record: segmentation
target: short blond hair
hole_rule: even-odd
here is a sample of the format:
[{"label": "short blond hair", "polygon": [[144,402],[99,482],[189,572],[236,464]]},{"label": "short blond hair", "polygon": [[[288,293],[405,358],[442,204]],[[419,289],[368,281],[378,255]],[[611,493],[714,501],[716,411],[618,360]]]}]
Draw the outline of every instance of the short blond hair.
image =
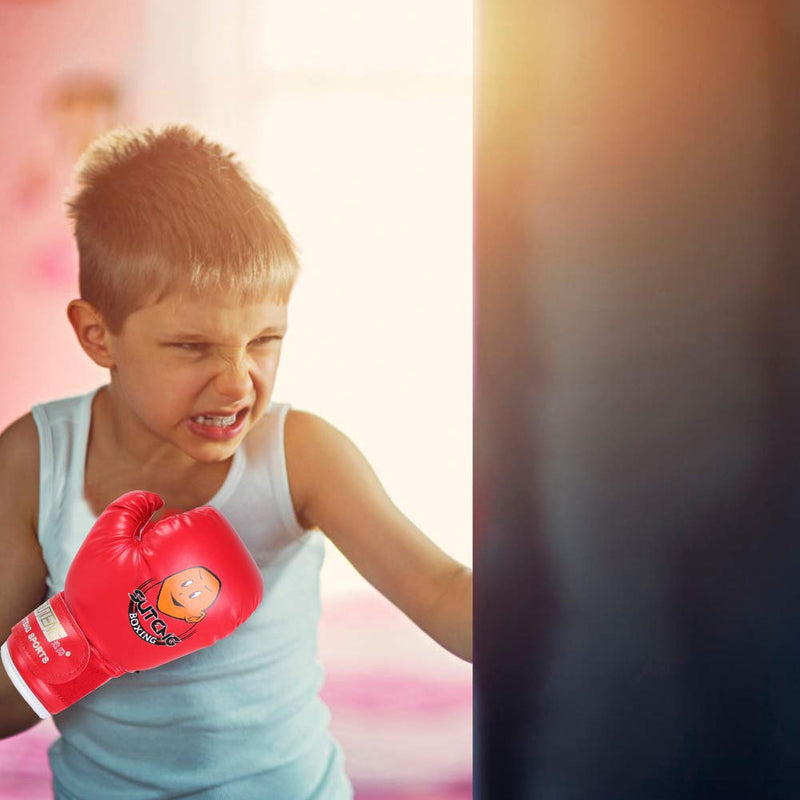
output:
[{"label": "short blond hair", "polygon": [[187,126],[172,126],[159,130],[117,129],[99,138],[87,150],[77,164],[77,190],[67,202],[68,216],[72,219],[79,253],[79,284],[81,297],[100,311],[113,333],[119,333],[128,314],[179,289],[203,293],[224,289],[239,292],[243,298],[268,298],[281,303],[287,302],[299,271],[297,248],[275,206],[232,154]]}]

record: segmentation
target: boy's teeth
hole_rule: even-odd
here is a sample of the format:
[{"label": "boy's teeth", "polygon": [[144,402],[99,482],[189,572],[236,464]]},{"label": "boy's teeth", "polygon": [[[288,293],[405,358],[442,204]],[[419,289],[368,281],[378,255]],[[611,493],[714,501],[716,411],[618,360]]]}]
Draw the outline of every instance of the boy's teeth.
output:
[{"label": "boy's teeth", "polygon": [[222,427],[232,425],[236,420],[236,414],[225,417],[200,415],[193,418],[196,422],[205,425]]}]

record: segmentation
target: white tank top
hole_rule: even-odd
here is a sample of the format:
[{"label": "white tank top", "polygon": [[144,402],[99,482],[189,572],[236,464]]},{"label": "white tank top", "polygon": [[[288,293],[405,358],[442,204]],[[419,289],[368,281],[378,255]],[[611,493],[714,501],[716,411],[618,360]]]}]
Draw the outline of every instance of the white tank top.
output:
[{"label": "white tank top", "polygon": [[[267,443],[259,453],[246,440],[236,452],[224,484],[208,503],[221,511],[238,532],[258,564],[264,580],[264,600],[251,617],[231,635],[210,647],[154,669],[115,678],[53,718],[61,735],[49,750],[56,800],[144,800],[175,797],[212,800],[345,800],[352,797],[352,788],[344,773],[342,751],[328,733],[329,712],[318,696],[324,675],[316,659],[320,569],[325,546],[320,532],[303,530],[296,521],[286,473],[283,433],[288,405],[271,403],[266,413]],[[49,596],[63,589],[68,566],[95,520],[83,493],[87,445],[94,392],[39,405],[32,409],[40,440],[40,494],[38,535],[48,572]]]}]

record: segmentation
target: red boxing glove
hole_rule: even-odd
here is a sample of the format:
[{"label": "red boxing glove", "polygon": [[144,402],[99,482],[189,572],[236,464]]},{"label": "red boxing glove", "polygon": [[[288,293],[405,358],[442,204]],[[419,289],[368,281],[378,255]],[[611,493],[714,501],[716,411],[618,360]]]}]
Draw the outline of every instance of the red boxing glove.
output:
[{"label": "red boxing glove", "polygon": [[18,691],[42,719],[63,710],[112,678],[128,672],[153,668],[210,645],[229,634],[252,614],[263,598],[263,582],[257,566],[231,525],[212,507],[204,506],[147,524],[164,502],[157,494],[136,490],[117,499],[101,514],[78,551],[67,574],[65,588],[18,623],[2,647],[2,663]]}]

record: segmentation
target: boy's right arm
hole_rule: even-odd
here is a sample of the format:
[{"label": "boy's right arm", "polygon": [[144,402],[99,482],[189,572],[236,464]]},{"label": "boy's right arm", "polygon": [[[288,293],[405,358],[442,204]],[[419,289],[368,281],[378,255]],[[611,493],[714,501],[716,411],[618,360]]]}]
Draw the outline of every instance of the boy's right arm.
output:
[{"label": "boy's right arm", "polygon": [[[30,413],[10,425],[0,436],[0,644],[7,639],[13,626],[40,604],[46,597],[46,568],[37,537],[38,486],[39,480],[39,442],[35,423]],[[0,739],[23,731],[41,720],[12,684],[5,670],[0,666]]]}]

